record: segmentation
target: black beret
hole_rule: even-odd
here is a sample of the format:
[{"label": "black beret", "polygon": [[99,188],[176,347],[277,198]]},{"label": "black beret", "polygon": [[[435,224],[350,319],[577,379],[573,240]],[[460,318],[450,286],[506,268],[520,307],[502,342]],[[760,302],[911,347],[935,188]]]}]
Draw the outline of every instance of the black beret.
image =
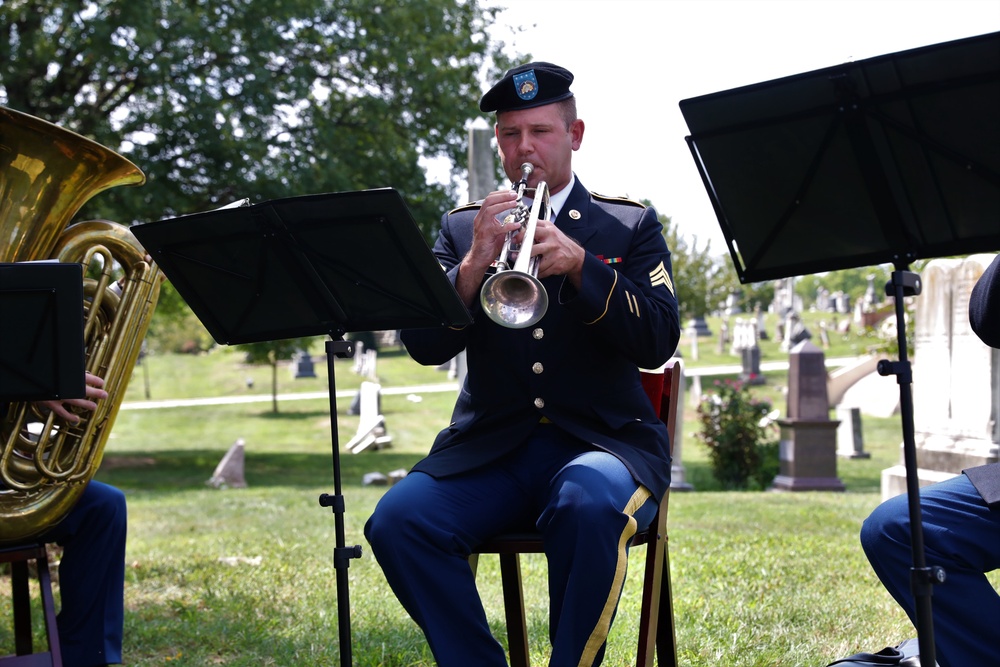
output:
[{"label": "black beret", "polygon": [[569,87],[574,78],[573,74],[564,68],[545,62],[533,62],[508,70],[504,77],[483,96],[480,102],[480,111],[487,112],[526,109],[546,105],[573,97]]}]

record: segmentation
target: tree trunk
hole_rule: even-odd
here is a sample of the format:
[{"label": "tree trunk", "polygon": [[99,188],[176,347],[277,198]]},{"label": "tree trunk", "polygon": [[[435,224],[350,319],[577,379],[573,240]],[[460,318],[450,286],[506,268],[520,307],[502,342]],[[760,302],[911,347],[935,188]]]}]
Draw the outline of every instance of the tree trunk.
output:
[{"label": "tree trunk", "polygon": [[272,409],[273,413],[278,413],[277,388],[277,370],[278,362],[276,358],[272,358],[271,362],[272,370]]}]

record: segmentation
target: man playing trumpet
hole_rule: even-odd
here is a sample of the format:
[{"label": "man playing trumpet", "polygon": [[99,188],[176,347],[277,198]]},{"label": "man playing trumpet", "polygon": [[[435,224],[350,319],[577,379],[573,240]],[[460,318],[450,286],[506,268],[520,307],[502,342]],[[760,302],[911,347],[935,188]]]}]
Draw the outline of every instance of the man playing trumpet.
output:
[{"label": "man playing trumpet", "polygon": [[402,335],[410,356],[424,364],[443,364],[465,348],[469,368],[449,426],[439,434],[428,456],[386,493],[366,526],[366,535],[392,589],[425,634],[439,665],[506,665],[504,650],[491,634],[467,559],[474,547],[492,535],[533,526],[543,534],[549,570],[551,665],[599,665],[619,596],[630,537],[649,524],[670,481],[669,437],[642,389],[638,368],[658,368],[673,355],[680,335],[669,253],[655,211],[631,201],[602,197],[587,191],[572,170],[572,153],[581,147],[585,125],[577,116],[570,71],[538,61],[511,70],[481,98],[480,109],[496,113],[495,133],[504,170],[513,183],[522,178],[521,165],[531,163],[528,191],[544,180],[550,193],[548,219],[538,220],[529,253],[540,257],[537,274],[548,295],[548,307],[538,323],[524,328],[506,327],[485,316],[480,305],[481,287],[510,230],[505,214],[516,205],[517,194],[505,189],[444,215],[434,251],[475,320],[461,329],[408,330]]}]

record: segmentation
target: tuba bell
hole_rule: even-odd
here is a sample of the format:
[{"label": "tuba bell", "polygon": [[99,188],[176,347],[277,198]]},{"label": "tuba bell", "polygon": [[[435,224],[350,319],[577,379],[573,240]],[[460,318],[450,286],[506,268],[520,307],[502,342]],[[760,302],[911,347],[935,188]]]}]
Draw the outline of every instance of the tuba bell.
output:
[{"label": "tuba bell", "polygon": [[[20,542],[37,537],[66,516],[96,472],[142,344],[159,292],[159,269],[145,259],[145,251],[126,226],[101,219],[68,224],[87,200],[112,186],[144,184],[145,176],[140,169],[116,152],[72,132],[29,115],[0,106],[0,263],[47,259],[84,265],[85,370],[103,378],[109,397],[99,402],[96,411],[83,413],[78,424],[69,424],[50,413],[44,414],[27,402],[10,404],[0,419],[0,544]],[[5,314],[3,326],[16,326],[17,316]]]},{"label": "tuba bell", "polygon": [[[521,167],[522,177],[513,187],[517,194],[515,207],[502,224],[520,222],[524,231],[521,245],[517,248],[513,242],[518,229],[508,233],[497,259],[492,266],[493,272],[485,282],[480,293],[481,305],[485,313],[491,320],[504,327],[518,329],[529,327],[540,321],[547,311],[548,303],[547,292],[537,276],[540,257],[531,255],[537,221],[549,217],[549,194],[546,182],[541,181],[536,184],[530,209],[524,204],[523,198],[527,189],[527,180],[535,167],[530,163],[524,163]],[[516,251],[517,257],[513,265],[509,266],[509,256]]]}]

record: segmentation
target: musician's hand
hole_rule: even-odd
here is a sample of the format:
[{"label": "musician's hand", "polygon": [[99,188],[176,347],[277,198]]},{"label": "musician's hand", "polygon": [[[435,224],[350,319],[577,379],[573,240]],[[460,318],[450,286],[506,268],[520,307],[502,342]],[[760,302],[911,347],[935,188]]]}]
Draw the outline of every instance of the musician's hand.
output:
[{"label": "musician's hand", "polygon": [[563,275],[567,277],[573,286],[579,289],[581,285],[582,269],[585,256],[585,251],[582,246],[555,226],[551,221],[539,220],[536,224],[534,243],[532,247],[532,255],[541,255],[541,259],[538,267],[538,278],[542,278],[552,275]]},{"label": "musician's hand", "polygon": [[490,193],[485,199],[474,220],[474,235],[468,258],[473,266],[482,267],[484,271],[497,257],[503,245],[506,235],[509,231],[518,229],[519,224],[510,222],[504,224],[508,213],[516,206],[516,194],[508,189]]},{"label": "musician's hand", "polygon": [[80,421],[80,417],[72,411],[73,407],[79,410],[93,411],[97,406],[96,401],[108,398],[108,393],[103,389],[104,379],[90,373],[85,374],[86,398],[60,400],[40,401],[36,404],[52,412],[69,423],[75,424]]},{"label": "musician's hand", "polygon": [[504,243],[507,232],[519,228],[517,223],[503,225],[501,223],[505,214],[516,206],[516,194],[508,189],[490,193],[485,199],[474,220],[473,240],[470,249],[461,262],[456,288],[466,305],[471,307],[478,298],[479,290],[484,274],[497,257]]}]

